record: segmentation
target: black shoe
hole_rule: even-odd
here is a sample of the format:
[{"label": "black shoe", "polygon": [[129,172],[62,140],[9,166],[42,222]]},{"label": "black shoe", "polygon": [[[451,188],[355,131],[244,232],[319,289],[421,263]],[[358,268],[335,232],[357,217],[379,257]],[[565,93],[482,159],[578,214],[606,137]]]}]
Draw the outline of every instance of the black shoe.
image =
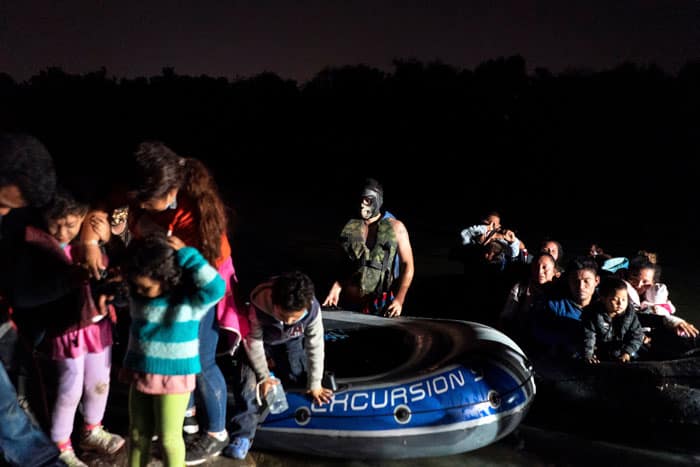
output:
[{"label": "black shoe", "polygon": [[228,434],[222,442],[206,433],[204,433],[187,447],[185,464],[188,466],[197,465],[204,463],[211,457],[218,456],[228,445],[230,441]]},{"label": "black shoe", "polygon": [[199,427],[197,419],[195,416],[186,416],[184,420],[183,429],[184,434],[195,434],[199,432]]}]

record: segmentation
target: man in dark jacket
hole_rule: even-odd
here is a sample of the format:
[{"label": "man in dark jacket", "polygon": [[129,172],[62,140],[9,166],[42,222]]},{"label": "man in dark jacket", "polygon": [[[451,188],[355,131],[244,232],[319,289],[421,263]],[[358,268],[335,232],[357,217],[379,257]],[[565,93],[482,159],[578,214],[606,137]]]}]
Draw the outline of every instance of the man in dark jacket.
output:
[{"label": "man in dark jacket", "polygon": [[[21,237],[16,238],[7,224],[7,217],[12,209],[45,205],[51,198],[55,190],[56,180],[52,158],[44,146],[34,137],[21,134],[0,134],[0,220],[2,236],[0,240],[0,260],[5,259],[16,243],[21,241]],[[3,363],[0,368],[0,449],[6,461],[12,465],[23,466],[65,466],[58,458],[59,450],[38,427],[33,424],[18,403],[16,391],[10,380]],[[2,260],[0,275],[0,289],[5,289],[5,282],[12,272],[7,270],[7,264]],[[0,339],[11,334],[11,327],[5,315],[0,329],[4,330]]]}]

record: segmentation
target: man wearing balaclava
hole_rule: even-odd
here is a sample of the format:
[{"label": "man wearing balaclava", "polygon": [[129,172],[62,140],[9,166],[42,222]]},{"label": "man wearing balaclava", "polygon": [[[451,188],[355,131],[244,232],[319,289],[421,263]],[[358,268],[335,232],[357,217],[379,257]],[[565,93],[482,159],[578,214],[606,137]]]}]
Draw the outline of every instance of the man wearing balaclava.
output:
[{"label": "man wearing balaclava", "polygon": [[340,243],[352,265],[352,273],[350,277],[335,281],[323,304],[325,306],[338,306],[343,291],[343,305],[367,313],[391,317],[400,316],[414,273],[413,256],[408,234],[404,224],[387,211],[382,214],[383,196],[383,189],[377,180],[367,178],[359,194],[359,219],[352,219],[347,222],[340,235]]}]

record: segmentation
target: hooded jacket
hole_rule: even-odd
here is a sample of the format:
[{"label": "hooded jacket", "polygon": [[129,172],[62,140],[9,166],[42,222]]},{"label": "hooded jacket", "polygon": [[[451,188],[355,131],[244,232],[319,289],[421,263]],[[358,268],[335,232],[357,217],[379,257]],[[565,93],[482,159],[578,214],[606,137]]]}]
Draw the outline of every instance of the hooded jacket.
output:
[{"label": "hooded jacket", "polygon": [[305,338],[304,347],[308,361],[308,389],[316,389],[321,387],[324,359],[324,332],[320,305],[317,299],[313,298],[310,308],[305,316],[291,326],[286,326],[273,316],[272,291],[273,280],[257,286],[251,293],[251,304],[249,312],[250,332],[245,341],[245,346],[251,366],[259,382],[271,376],[265,356],[265,345],[278,345],[293,339]]}]

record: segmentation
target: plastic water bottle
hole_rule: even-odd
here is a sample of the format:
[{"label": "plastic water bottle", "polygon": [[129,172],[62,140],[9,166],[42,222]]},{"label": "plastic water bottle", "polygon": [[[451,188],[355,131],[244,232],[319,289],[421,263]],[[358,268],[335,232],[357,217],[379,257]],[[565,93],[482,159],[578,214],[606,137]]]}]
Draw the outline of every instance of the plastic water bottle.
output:
[{"label": "plastic water bottle", "polygon": [[326,388],[330,389],[334,392],[337,392],[338,388],[334,372],[330,371],[326,371],[322,380],[322,386]]},{"label": "plastic water bottle", "polygon": [[[283,412],[288,409],[288,404],[285,392],[283,387],[281,381],[270,389],[265,397],[270,413],[274,414],[278,414]],[[269,376],[274,377],[274,375],[271,371]]]}]

